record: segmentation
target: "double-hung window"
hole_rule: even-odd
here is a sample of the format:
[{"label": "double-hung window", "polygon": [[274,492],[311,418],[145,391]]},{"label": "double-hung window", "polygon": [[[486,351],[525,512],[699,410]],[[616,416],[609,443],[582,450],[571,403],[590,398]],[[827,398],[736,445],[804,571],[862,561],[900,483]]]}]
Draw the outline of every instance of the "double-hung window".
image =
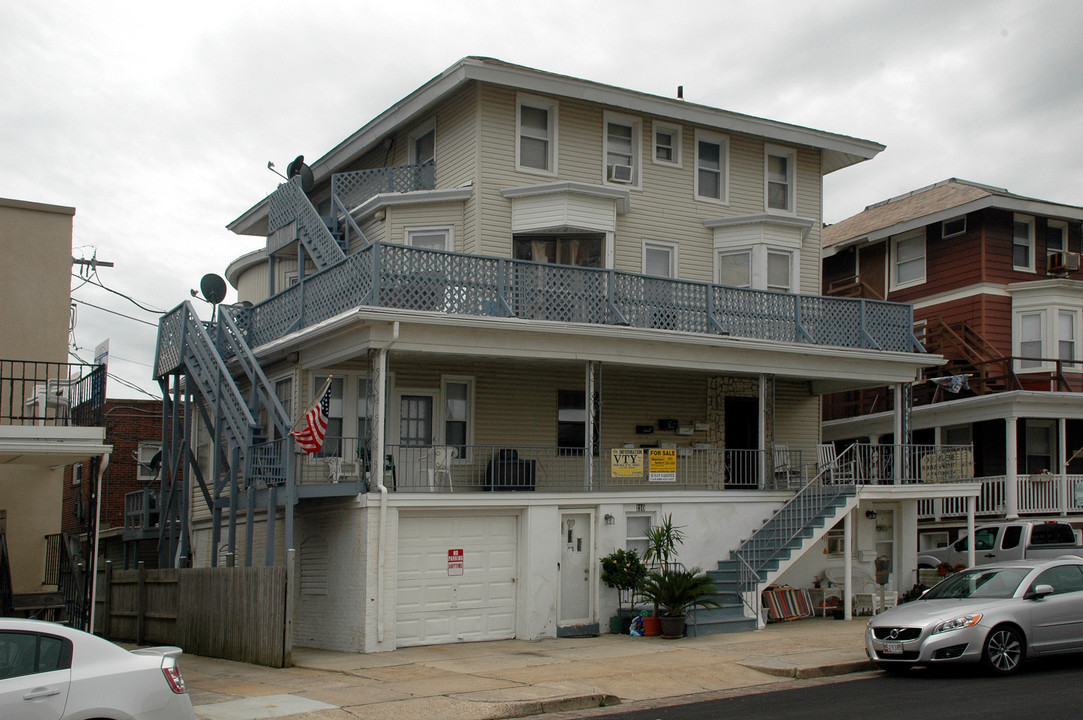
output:
[{"label": "double-hung window", "polygon": [[1064,362],[1076,361],[1076,325],[1078,313],[1067,310],[1058,310],[1057,319],[1058,359]]},{"label": "double-hung window", "polygon": [[161,450],[161,442],[140,442],[137,451],[137,471],[136,476],[137,480],[144,481],[154,480],[158,474],[157,470],[161,463],[154,463],[154,458]]},{"label": "double-hung window", "polygon": [[1044,313],[1040,312],[1034,313],[1025,313],[1019,316],[1020,320],[1019,330],[1020,334],[1020,342],[1019,349],[1021,357],[1020,364],[1021,369],[1041,367],[1041,360],[1043,356],[1042,327],[1044,323]]},{"label": "double-hung window", "polygon": [[447,376],[442,380],[444,404],[444,443],[456,450],[455,456],[459,459],[466,459],[469,446],[472,442],[470,436],[473,388],[473,378]]},{"label": "double-hung window", "polygon": [[680,126],[664,124],[655,122],[653,126],[653,142],[654,146],[653,157],[653,162],[657,164],[676,166],[681,166],[681,154],[682,132]]},{"label": "double-hung window", "polygon": [[410,160],[412,164],[423,164],[435,161],[435,120],[430,120],[411,134],[410,139]]},{"label": "double-hung window", "polygon": [[[344,406],[344,377],[333,377],[330,386],[331,390],[326,432],[322,449],[316,455],[322,457],[334,457],[342,455],[343,424]],[[319,392],[322,388],[328,377],[316,375],[314,379],[314,393]]]},{"label": "double-hung window", "polygon": [[556,174],[556,147],[557,107],[556,102],[530,96],[519,96],[517,104],[517,168],[530,172],[541,172],[547,174]]},{"label": "double-hung window", "polygon": [[728,139],[721,135],[700,130],[695,132],[696,148],[696,161],[695,194],[696,199],[724,203],[728,203]]},{"label": "double-hung window", "polygon": [[1017,270],[1034,272],[1034,217],[1016,214],[1013,220],[1013,268]]},{"label": "double-hung window", "polygon": [[768,211],[791,213],[795,212],[795,185],[796,153],[791,149],[773,146],[767,146],[765,156],[765,204]]},{"label": "double-hung window", "polygon": [[779,252],[767,250],[767,261],[766,286],[768,290],[787,292],[792,290],[791,272],[792,254],[788,252]]},{"label": "double-hung window", "polygon": [[892,259],[894,288],[900,288],[925,282],[926,260],[926,243],[924,227],[899,236],[892,239]]},{"label": "double-hung window", "polygon": [[607,183],[638,186],[639,184],[642,126],[640,119],[613,114],[605,113],[605,152],[606,172],[605,179]]},{"label": "double-hung window", "polygon": [[1046,252],[1047,260],[1055,253],[1064,253],[1067,249],[1067,225],[1064,221],[1047,220],[1046,243]]}]

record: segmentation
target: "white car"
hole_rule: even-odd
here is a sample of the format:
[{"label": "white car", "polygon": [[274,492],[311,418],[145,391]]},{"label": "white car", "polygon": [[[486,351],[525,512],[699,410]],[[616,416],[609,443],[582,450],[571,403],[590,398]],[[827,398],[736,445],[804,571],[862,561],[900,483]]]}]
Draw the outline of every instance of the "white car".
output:
[{"label": "white car", "polygon": [[194,720],[195,716],[177,661],[182,649],[175,647],[158,647],[129,651],[102,638],[58,624],[32,620],[0,618],[0,718],[15,720]]}]

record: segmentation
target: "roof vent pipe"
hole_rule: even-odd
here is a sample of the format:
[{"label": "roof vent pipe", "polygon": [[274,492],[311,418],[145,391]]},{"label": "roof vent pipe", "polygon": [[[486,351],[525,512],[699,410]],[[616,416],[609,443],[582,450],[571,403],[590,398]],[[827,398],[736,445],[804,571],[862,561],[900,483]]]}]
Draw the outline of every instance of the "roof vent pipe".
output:
[{"label": "roof vent pipe", "polygon": [[679,100],[683,100],[684,98],[684,90],[683,85],[679,85],[677,88],[677,99]]}]

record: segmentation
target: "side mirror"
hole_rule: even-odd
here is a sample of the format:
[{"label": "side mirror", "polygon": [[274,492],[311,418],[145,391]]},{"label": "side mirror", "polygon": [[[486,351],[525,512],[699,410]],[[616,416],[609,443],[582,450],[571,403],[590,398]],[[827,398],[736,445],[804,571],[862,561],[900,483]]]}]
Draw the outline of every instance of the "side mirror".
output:
[{"label": "side mirror", "polygon": [[1054,593],[1054,588],[1048,584],[1041,584],[1033,587],[1026,595],[1027,599],[1041,599]]}]

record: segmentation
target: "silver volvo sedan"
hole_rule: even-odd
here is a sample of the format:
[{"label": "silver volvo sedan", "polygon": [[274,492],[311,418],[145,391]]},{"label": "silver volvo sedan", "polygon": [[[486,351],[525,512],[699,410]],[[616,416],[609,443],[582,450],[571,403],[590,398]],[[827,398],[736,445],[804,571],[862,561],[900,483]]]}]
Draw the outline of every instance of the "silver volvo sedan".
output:
[{"label": "silver volvo sedan", "polygon": [[1059,653],[1083,651],[1083,558],[1065,557],[1054,560],[1002,562],[971,568],[948,577],[915,600],[886,611],[869,619],[865,636],[866,652],[877,665],[888,672],[902,672],[913,666],[955,662],[982,663],[992,674],[1007,675],[1017,671],[1024,660]]}]

